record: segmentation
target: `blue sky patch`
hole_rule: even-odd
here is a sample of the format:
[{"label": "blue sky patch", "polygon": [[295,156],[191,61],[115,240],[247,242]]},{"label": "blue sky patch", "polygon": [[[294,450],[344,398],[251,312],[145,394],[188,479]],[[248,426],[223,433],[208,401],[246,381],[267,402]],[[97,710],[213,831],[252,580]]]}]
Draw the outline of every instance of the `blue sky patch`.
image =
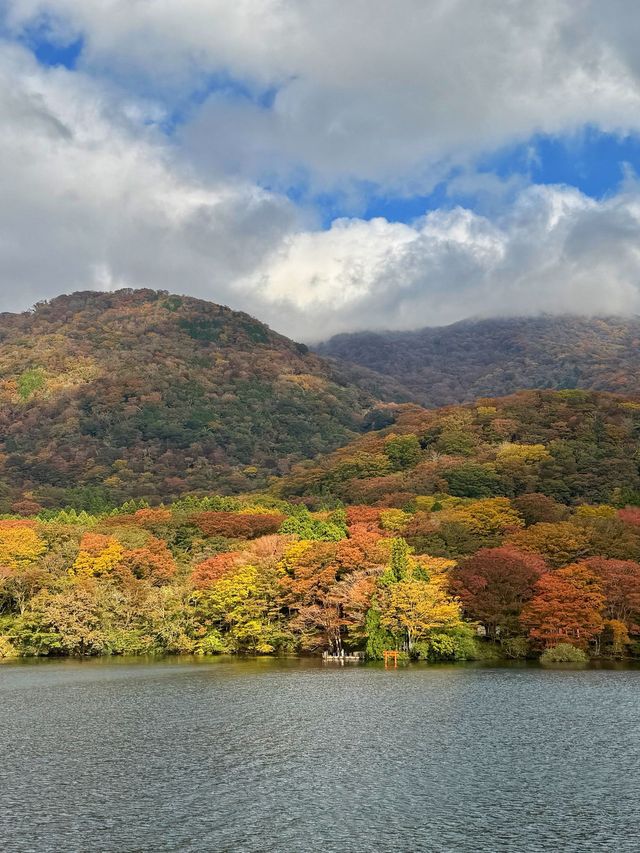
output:
[{"label": "blue sky patch", "polygon": [[[564,136],[538,134],[526,141],[508,146],[479,158],[475,166],[475,174],[493,176],[520,186],[528,184],[565,184],[576,188],[594,199],[603,199],[619,188],[627,167],[640,174],[640,136],[635,134],[618,134],[602,131],[594,126],[587,126],[578,132]],[[343,192],[317,194],[310,191],[302,166],[287,188],[273,186],[274,191],[285,192],[295,203],[312,207],[324,226],[340,216],[356,216],[366,219],[384,217],[390,221],[411,222],[433,209],[451,209],[459,204],[481,212],[488,208],[488,193],[459,186],[455,179],[465,175],[459,168],[427,194],[402,195],[382,192],[375,183],[359,182]],[[231,101],[249,101],[267,111],[272,108],[278,89],[254,87],[223,72],[200,78],[188,97],[181,96],[173,103],[167,103],[161,92],[139,92],[140,81],[129,80],[130,87],[146,97],[156,96],[165,103],[168,114],[161,128],[169,136],[186,123],[211,95],[218,93]],[[50,67],[62,66],[73,71],[76,67],[84,46],[82,36],[65,43],[50,20],[44,18],[21,32],[20,42],[29,48],[41,64]]]},{"label": "blue sky patch", "polygon": [[74,70],[84,47],[84,39],[80,36],[67,40],[61,38],[48,19],[44,18],[37,23],[24,29],[21,33],[19,41],[32,52],[40,64],[49,67],[55,67],[62,66],[70,70]]}]

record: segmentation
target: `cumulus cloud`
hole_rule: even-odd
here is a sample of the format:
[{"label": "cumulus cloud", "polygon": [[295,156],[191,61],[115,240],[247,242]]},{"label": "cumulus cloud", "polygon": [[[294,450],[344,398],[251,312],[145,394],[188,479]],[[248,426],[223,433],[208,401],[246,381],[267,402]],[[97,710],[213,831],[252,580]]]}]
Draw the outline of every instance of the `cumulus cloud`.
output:
[{"label": "cumulus cloud", "polygon": [[[94,0],[8,0],[5,28],[17,37],[38,26],[60,43],[82,37],[84,46],[78,69],[43,68],[23,46],[0,42],[0,309],[19,310],[42,298],[77,289],[149,286],[205,297],[250,312],[291,336],[311,342],[340,331],[371,328],[413,328],[478,316],[551,312],[624,313],[640,311],[640,192],[633,176],[627,179],[617,194],[598,202],[571,188],[527,186],[526,177],[503,178],[473,169],[479,153],[541,132],[560,133],[591,123],[620,133],[640,129],[640,90],[632,34],[640,24],[636,4],[613,0],[628,29],[606,20],[599,2],[552,0],[475,3],[470,0],[380,1],[294,0],[158,0],[152,3]],[[424,190],[456,166],[449,193],[484,199],[483,205],[431,211],[413,223],[341,218],[324,228],[282,192],[298,181],[347,193],[361,183],[409,194]],[[165,133],[178,111],[184,116],[176,133]]]},{"label": "cumulus cloud", "polygon": [[250,278],[249,287],[282,302],[282,317],[289,317],[296,332],[309,340],[318,340],[338,331],[361,329],[409,329],[427,325],[442,325],[472,316],[524,315],[539,313],[627,314],[640,311],[640,197],[636,187],[629,186],[626,192],[600,203],[568,187],[532,187],[523,191],[504,215],[492,220],[465,209],[432,212],[412,226],[382,221],[340,220],[330,230],[291,235],[264,266]]},{"label": "cumulus cloud", "polygon": [[[477,154],[538,132],[563,133],[590,122],[613,132],[640,129],[640,105],[635,40],[629,34],[640,30],[640,9],[629,0],[615,0],[619,13],[611,15],[601,0],[482,0],[395,0],[305,0],[159,0],[149,3],[109,0],[9,0],[9,22],[14,32],[43,21],[64,39],[76,33],[85,39],[81,65],[88,70],[124,75],[130,85],[151,83],[176,100],[217,75],[246,87],[246,97],[238,98],[237,86],[218,86],[183,129],[183,140],[205,170],[233,170],[247,177],[291,183],[304,171],[316,187],[339,187],[347,181],[370,181],[396,191],[425,191],[455,164],[465,164]],[[266,102],[257,96],[271,91]]]},{"label": "cumulus cloud", "polygon": [[235,182],[202,183],[176,164],[175,157],[150,126],[144,104],[123,103],[114,92],[64,68],[42,70],[23,49],[4,45],[0,55],[0,182],[3,202],[0,208],[0,306],[6,309],[25,308],[38,299],[71,290],[123,286],[148,286],[188,292],[230,303],[236,302],[232,282],[251,271],[293,227],[298,217],[290,202],[250,184]]}]

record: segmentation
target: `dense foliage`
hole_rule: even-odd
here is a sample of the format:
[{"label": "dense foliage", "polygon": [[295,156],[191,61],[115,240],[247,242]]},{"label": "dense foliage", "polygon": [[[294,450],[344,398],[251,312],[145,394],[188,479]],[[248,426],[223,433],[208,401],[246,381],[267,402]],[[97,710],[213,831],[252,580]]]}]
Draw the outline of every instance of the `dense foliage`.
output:
[{"label": "dense foliage", "polygon": [[[311,511],[302,503],[289,503],[266,494],[241,497],[192,497],[153,509],[133,502],[109,513],[93,515],[71,509],[0,520],[0,657],[43,655],[275,653],[359,650],[375,660],[388,648],[425,660],[460,660],[495,655],[519,657],[544,653],[546,661],[582,659],[580,652],[617,657],[640,655],[640,512],[603,504],[566,507],[543,495],[527,494],[522,501],[501,496],[466,498],[443,494],[427,495],[406,508],[361,505]],[[530,509],[537,504],[543,518],[556,517],[554,521],[537,520]]]},{"label": "dense foliage", "polygon": [[[507,398],[481,400],[477,403],[431,411],[412,406],[395,407],[392,424],[365,435],[322,459],[301,465],[277,487],[283,497],[305,496],[310,502],[330,500],[423,510],[432,509],[430,495],[442,494],[462,498],[503,496],[520,500],[523,517],[544,521],[558,521],[564,512],[556,504],[611,503],[620,506],[640,502],[640,404],[611,395],[575,390],[555,392],[539,391],[524,392]],[[445,535],[436,534],[420,515],[412,524],[411,535],[425,547],[450,549],[455,522],[453,517]],[[468,547],[459,542],[462,552]]]},{"label": "dense foliage", "polygon": [[353,385],[305,347],[276,334],[251,317],[208,302],[147,290],[125,290],[114,293],[77,293],[37,305],[32,313],[0,315],[0,511],[8,511],[17,504],[28,510],[69,504],[81,509],[101,510],[140,496],[160,502],[197,489],[235,492],[263,486],[270,476],[286,472],[292,463],[342,445],[358,430],[375,397]]},{"label": "dense foliage", "polygon": [[425,406],[440,406],[472,400],[482,396],[502,396],[524,389],[556,389],[577,388],[633,394],[640,393],[640,320],[615,318],[549,317],[496,319],[462,322],[446,327],[407,332],[364,332],[338,335],[316,349],[322,354],[385,374],[399,382],[404,390],[383,399],[410,399]]},{"label": "dense foliage", "polygon": [[[540,655],[545,662],[581,662],[589,655],[640,656],[640,402],[585,390],[534,391],[431,411],[406,403],[383,404],[331,371],[326,363],[247,316],[211,304],[151,291],[122,291],[115,294],[77,294],[38,306],[32,314],[2,316],[0,367],[0,656],[84,654],[362,652],[377,660],[387,648],[427,661]],[[372,389],[378,378],[361,370],[360,379]]]}]

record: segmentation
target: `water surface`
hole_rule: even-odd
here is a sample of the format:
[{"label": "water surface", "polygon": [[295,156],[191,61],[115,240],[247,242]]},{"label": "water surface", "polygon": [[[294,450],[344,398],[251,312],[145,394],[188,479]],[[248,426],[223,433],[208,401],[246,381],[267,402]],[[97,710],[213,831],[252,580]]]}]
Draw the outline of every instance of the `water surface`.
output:
[{"label": "water surface", "polygon": [[364,851],[510,851],[638,851],[640,818],[640,669],[547,669],[524,667],[420,666],[389,671],[373,666],[336,667],[306,660],[169,659],[158,662],[112,660],[8,663],[0,667],[0,848],[7,853],[58,853],[200,851]]}]

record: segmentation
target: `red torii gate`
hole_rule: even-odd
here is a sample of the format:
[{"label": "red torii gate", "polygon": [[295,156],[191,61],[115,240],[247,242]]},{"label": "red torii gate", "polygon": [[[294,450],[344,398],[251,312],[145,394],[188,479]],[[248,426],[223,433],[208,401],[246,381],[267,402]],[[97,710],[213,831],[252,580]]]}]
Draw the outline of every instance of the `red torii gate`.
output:
[{"label": "red torii gate", "polygon": [[383,650],[384,665],[387,669],[390,661],[393,660],[394,668],[398,668],[398,651],[394,650]]}]

